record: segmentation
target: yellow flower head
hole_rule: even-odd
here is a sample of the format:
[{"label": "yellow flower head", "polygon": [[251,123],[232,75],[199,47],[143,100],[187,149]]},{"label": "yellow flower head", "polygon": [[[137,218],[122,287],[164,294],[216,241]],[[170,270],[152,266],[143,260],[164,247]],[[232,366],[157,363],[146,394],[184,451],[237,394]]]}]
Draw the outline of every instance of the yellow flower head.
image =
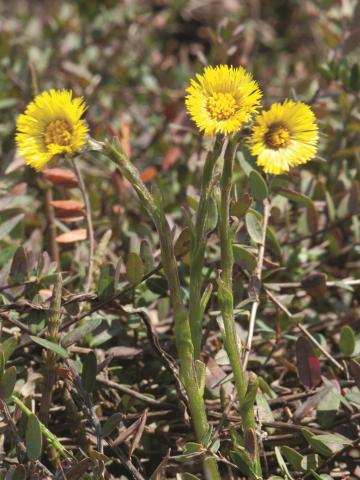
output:
[{"label": "yellow flower head", "polygon": [[262,167],[266,173],[275,174],[281,174],[288,171],[291,167],[308,162],[315,156],[317,150],[318,132],[315,116],[310,107],[301,102],[296,102],[288,100],[281,104],[277,103],[273,104],[269,110],[261,112],[257,117],[250,140],[251,148],[251,153],[257,157],[257,164]]},{"label": "yellow flower head", "polygon": [[251,75],[242,67],[235,68],[231,66],[223,65],[215,67],[206,67],[202,75],[197,75],[197,81],[193,79],[190,86],[187,90],[188,94],[185,101],[187,109],[191,117],[199,129],[207,135],[211,135],[219,133],[228,134],[239,130],[244,123],[250,120],[251,116],[258,108],[262,94],[257,83],[253,80]]},{"label": "yellow flower head", "polygon": [[19,155],[23,157],[26,163],[39,171],[57,155],[72,156],[84,146],[88,130],[87,123],[81,118],[87,107],[82,98],[72,98],[72,91],[66,90],[59,91],[52,89],[37,96],[27,107],[24,114],[18,116],[16,142]]}]

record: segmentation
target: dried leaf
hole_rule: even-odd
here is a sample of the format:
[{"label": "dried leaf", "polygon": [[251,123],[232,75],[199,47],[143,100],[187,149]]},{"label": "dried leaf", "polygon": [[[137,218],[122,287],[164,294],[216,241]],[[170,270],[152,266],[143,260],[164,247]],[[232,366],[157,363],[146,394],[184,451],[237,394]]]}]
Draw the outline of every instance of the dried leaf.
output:
[{"label": "dried leaf", "polygon": [[73,243],[79,241],[85,240],[87,237],[87,230],[85,229],[77,229],[61,234],[55,238],[58,243],[64,244]]},{"label": "dried leaf", "polygon": [[63,186],[68,187],[74,187],[78,186],[78,181],[76,176],[74,172],[70,170],[61,168],[49,168],[43,170],[44,177],[49,181],[54,184]]},{"label": "dried leaf", "polygon": [[55,201],[51,201],[51,204],[54,208],[69,211],[74,211],[83,212],[84,206],[85,205],[81,202],[76,200],[53,200]]}]

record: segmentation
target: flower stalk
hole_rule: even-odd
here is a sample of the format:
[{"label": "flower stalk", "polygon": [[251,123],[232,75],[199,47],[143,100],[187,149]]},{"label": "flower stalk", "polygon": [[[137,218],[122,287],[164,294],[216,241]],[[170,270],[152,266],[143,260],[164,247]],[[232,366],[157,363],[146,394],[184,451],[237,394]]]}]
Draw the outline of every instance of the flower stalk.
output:
[{"label": "flower stalk", "polygon": [[[228,355],[232,369],[240,407],[240,415],[242,419],[243,431],[245,433],[250,429],[255,431],[254,400],[254,393],[253,382],[247,382],[246,373],[243,369],[241,354],[241,347],[237,335],[234,317],[233,284],[232,278],[234,261],[233,254],[233,240],[234,234],[229,222],[230,218],[230,209],[233,167],[238,144],[237,138],[233,137],[230,141],[225,153],[223,168],[220,184],[219,215],[219,231],[221,254],[221,275],[218,279],[218,296],[222,315],[223,325],[224,345]],[[261,475],[261,471],[258,447],[256,443],[254,455],[254,470],[256,475]]]},{"label": "flower stalk", "polygon": [[212,193],[212,189],[214,177],[214,170],[218,159],[221,154],[224,143],[219,135],[216,139],[214,147],[212,151],[208,152],[204,166],[200,197],[194,228],[192,234],[192,240],[190,262],[189,316],[192,340],[194,348],[194,355],[195,359],[199,358],[201,349],[202,331],[203,309],[201,305],[201,291],[203,283],[202,269],[203,269],[207,235],[206,229],[209,212],[209,205]]}]

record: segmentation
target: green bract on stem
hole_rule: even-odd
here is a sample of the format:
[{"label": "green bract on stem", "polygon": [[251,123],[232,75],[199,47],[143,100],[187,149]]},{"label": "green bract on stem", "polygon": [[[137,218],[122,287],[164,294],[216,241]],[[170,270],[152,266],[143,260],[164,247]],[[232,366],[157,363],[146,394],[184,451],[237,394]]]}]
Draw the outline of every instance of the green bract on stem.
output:
[{"label": "green bract on stem", "polygon": [[[238,146],[238,139],[234,137],[230,140],[225,152],[224,157],[223,169],[220,184],[220,198],[218,198],[219,212],[219,231],[221,254],[221,274],[218,279],[218,296],[222,315],[224,343],[231,365],[238,397],[244,434],[250,429],[254,431],[255,427],[254,404],[256,391],[255,382],[247,382],[246,374],[243,369],[241,355],[241,346],[237,335],[234,317],[233,286],[232,280],[234,259],[233,256],[233,240],[234,234],[230,224],[230,210],[233,169],[234,161]],[[255,476],[261,474],[258,446],[255,444],[254,467]]]},{"label": "green bract on stem", "polygon": [[[141,179],[138,171],[118,145],[107,143],[104,148],[104,152],[118,167],[126,179],[131,183],[144,207],[150,216],[157,230],[159,237],[163,269],[168,282],[171,301],[175,316],[175,330],[176,344],[180,361],[180,377],[183,383],[188,397],[192,420],[197,441],[202,444],[209,433],[210,428],[206,415],[205,403],[203,397],[205,368],[201,361],[195,362],[194,355],[194,349],[191,332],[188,312],[181,299],[179,279],[176,258],[174,252],[170,228],[162,208],[160,194],[152,195]],[[208,455],[203,462],[204,472],[207,480],[220,480],[220,476],[215,458]]]}]

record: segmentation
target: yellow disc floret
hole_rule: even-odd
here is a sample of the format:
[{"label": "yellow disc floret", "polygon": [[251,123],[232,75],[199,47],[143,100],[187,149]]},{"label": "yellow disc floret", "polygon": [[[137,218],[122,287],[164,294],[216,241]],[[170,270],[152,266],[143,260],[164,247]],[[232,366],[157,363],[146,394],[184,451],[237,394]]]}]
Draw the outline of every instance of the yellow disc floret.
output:
[{"label": "yellow disc floret", "polygon": [[44,136],[44,141],[47,146],[50,144],[55,144],[63,146],[68,146],[71,142],[71,128],[69,124],[66,120],[61,119],[57,119],[50,122],[45,131]]}]

